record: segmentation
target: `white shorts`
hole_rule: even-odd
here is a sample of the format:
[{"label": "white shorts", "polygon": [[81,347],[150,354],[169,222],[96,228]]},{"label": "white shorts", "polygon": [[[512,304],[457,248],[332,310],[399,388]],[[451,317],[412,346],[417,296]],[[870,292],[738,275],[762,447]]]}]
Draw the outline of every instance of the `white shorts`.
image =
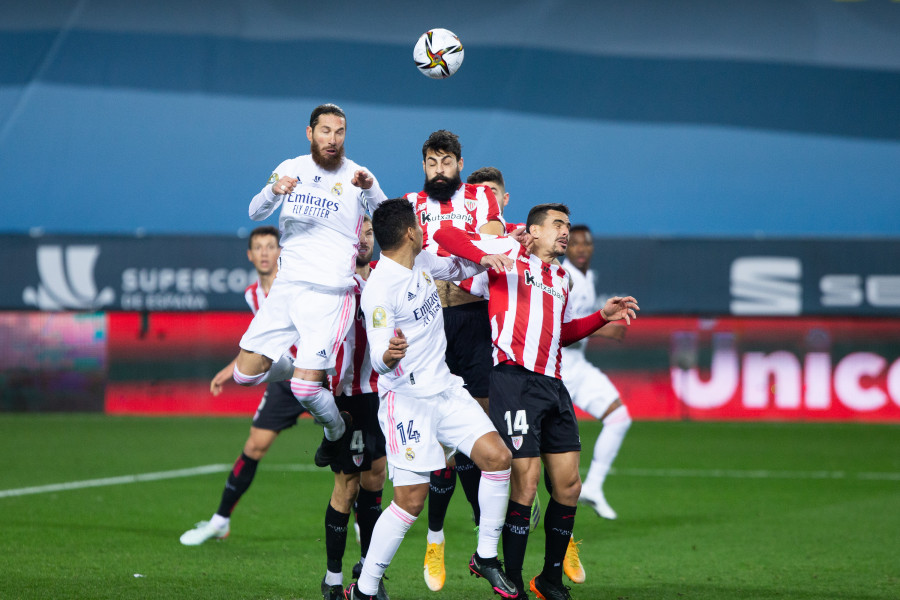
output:
[{"label": "white shorts", "polygon": [[[391,391],[381,396],[378,415],[379,422],[386,439],[386,453],[392,482],[396,485],[409,485],[428,481],[428,474],[432,471],[445,468],[447,458],[457,451],[469,455],[475,442],[485,434],[496,431],[492,423],[481,407],[463,387],[455,386],[439,394],[425,398],[402,396]],[[397,471],[418,473],[418,477]],[[424,481],[419,481],[421,474],[425,476]]]},{"label": "white shorts", "polygon": [[245,350],[261,354],[275,361],[285,354],[293,345],[297,345],[297,355],[294,364],[297,368],[333,371],[337,352],[344,339],[351,324],[356,308],[353,290],[329,292],[311,287],[303,283],[286,281],[276,278],[265,301],[261,306],[241,340],[240,347]]},{"label": "white shorts", "polygon": [[562,379],[575,405],[595,418],[600,419],[612,404],[621,397],[618,391],[607,376],[595,366],[587,360],[581,352],[564,349],[562,353],[562,367],[561,371]]}]

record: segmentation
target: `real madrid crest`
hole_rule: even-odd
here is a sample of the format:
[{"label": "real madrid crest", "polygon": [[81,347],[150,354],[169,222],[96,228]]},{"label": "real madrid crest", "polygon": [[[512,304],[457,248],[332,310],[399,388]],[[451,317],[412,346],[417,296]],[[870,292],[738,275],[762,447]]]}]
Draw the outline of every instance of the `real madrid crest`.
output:
[{"label": "real madrid crest", "polygon": [[406,459],[409,461],[413,461],[415,458],[415,454],[412,448],[408,447],[405,452]]},{"label": "real madrid crest", "polygon": [[432,285],[432,281],[428,273],[427,273],[423,271],[423,276],[426,281],[428,285]]},{"label": "real madrid crest", "polygon": [[336,183],[335,183],[331,190],[332,194],[336,196],[341,196],[342,194],[342,185],[340,182]]}]

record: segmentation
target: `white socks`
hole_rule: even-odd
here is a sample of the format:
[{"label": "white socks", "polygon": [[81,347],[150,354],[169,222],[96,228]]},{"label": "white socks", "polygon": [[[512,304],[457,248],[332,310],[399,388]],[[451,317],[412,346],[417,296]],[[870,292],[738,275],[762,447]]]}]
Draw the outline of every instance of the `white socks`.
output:
[{"label": "white socks", "polygon": [[509,497],[509,485],[511,469],[494,472],[482,471],[478,491],[478,499],[480,510],[480,516],[477,551],[478,556],[482,558],[493,558],[497,556],[497,548],[506,517]]},{"label": "white socks", "polygon": [[406,533],[415,521],[417,517],[411,515],[395,504],[391,502],[378,519],[373,531],[372,538],[358,583],[358,588],[363,594],[374,595],[378,592],[378,584],[400,545]]},{"label": "white socks", "polygon": [[322,383],[295,378],[291,378],[291,389],[294,395],[303,407],[310,412],[317,422],[323,425],[326,438],[331,441],[337,440],[343,435],[346,428],[343,420],[340,415],[331,392],[323,387]]},{"label": "white socks", "polygon": [[215,513],[210,520],[210,524],[214,527],[220,529],[226,525],[230,522],[230,518]]},{"label": "white socks", "polygon": [[245,386],[257,385],[263,383],[281,381],[290,379],[293,375],[294,369],[293,360],[289,355],[284,355],[277,361],[273,362],[269,370],[263,373],[255,375],[247,375],[239,371],[236,364],[233,369],[233,379],[239,384]]},{"label": "white socks", "polygon": [[603,484],[622,444],[625,436],[632,422],[626,406],[622,405],[610,413],[603,421],[603,427],[594,447],[594,451],[589,470],[584,481],[584,486],[594,489],[602,489]]},{"label": "white socks", "polygon": [[445,541],[443,530],[435,532],[429,529],[427,533],[427,544],[439,544],[444,543],[444,539]]}]

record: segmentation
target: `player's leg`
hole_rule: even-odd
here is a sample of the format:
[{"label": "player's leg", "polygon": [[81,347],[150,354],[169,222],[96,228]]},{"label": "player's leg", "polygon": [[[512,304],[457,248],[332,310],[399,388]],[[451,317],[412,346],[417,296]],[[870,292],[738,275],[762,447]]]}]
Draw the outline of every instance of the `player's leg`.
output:
[{"label": "player's leg", "polygon": [[372,462],[372,469],[361,473],[360,487],[356,502],[357,512],[357,518],[360,530],[360,568],[366,557],[371,543],[374,527],[382,512],[382,498],[386,472],[386,458],[382,456]]},{"label": "player's leg", "polygon": [[325,516],[326,572],[321,585],[324,600],[340,600],[343,596],[342,560],[345,552],[348,524],[353,503],[359,490],[360,473],[353,473],[335,472],[334,477],[334,486]]},{"label": "player's leg", "polygon": [[378,592],[380,582],[405,535],[423,509],[428,490],[429,472],[419,473],[393,469],[392,478],[394,485],[394,497],[387,509],[383,511],[374,528],[372,540],[359,580],[348,588],[347,597],[362,600],[373,599]]},{"label": "player's leg", "polygon": [[324,438],[316,453],[315,464],[322,467],[331,465],[344,450],[349,442],[348,416],[342,416],[339,412],[332,393],[324,384],[326,371],[335,366],[337,352],[351,325],[355,306],[354,296],[349,290],[341,293],[325,293],[301,286],[294,303],[289,306],[290,318],[300,338],[297,348],[296,369],[291,382],[291,388],[296,398],[324,429]]},{"label": "player's leg", "polygon": [[379,400],[376,393],[368,393],[348,398],[339,396],[337,400],[339,408],[349,411],[353,418],[353,432],[351,437],[350,452],[341,461],[344,473],[357,468],[360,476],[359,491],[355,500],[360,547],[360,560],[353,568],[353,579],[358,579],[371,542],[373,529],[382,512],[381,503],[386,474],[386,460],[385,439],[378,421]]},{"label": "player's leg", "polygon": [[568,598],[568,589],[562,584],[563,564],[572,536],[578,499],[581,492],[581,482],[578,470],[581,450],[577,423],[571,399],[566,388],[560,381],[547,378],[541,382],[549,388],[555,388],[557,399],[554,409],[547,414],[542,432],[541,455],[551,484],[552,492],[544,514],[545,548],[543,569],[540,574],[531,580],[530,587],[539,597]]},{"label": "player's leg", "polygon": [[238,384],[247,386],[290,379],[294,370],[293,360],[287,352],[297,339],[297,331],[289,316],[288,308],[293,301],[297,291],[297,287],[283,281],[275,280],[266,301],[254,317],[240,342],[240,352],[235,362],[233,378]]},{"label": "player's leg", "polygon": [[469,563],[470,572],[487,580],[495,592],[508,599],[519,595],[515,583],[507,577],[497,556],[497,552],[508,503],[511,453],[478,403],[462,388],[446,392],[447,401],[441,406],[441,419],[438,431],[438,439],[444,446],[469,455],[481,471],[478,494],[480,516],[477,548]]},{"label": "player's leg", "polygon": [[588,363],[589,370],[584,373],[573,399],[575,404],[602,422],[603,426],[594,446],[591,463],[583,484],[581,501],[590,506],[603,518],[616,519],[617,515],[605,498],[603,487],[606,478],[617,455],[632,422],[626,406],[620,400],[618,391],[606,375]]},{"label": "player's leg", "polygon": [[209,521],[200,522],[195,528],[184,533],[181,537],[181,542],[186,545],[199,545],[209,539],[226,537],[230,532],[230,516],[238,502],[253,482],[258,464],[265,455],[280,432],[295,425],[299,416],[303,412],[294,399],[286,382],[277,382],[268,385],[253,419],[248,438],[245,443],[241,456],[237,459],[228,477],[222,493],[219,508]]}]

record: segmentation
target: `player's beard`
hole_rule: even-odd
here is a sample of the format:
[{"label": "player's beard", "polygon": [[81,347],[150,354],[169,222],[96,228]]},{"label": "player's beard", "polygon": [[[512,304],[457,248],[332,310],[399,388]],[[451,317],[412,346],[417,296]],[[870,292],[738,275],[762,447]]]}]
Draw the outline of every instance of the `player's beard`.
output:
[{"label": "player's beard", "polygon": [[459,188],[462,182],[458,171],[453,178],[447,178],[438,174],[430,180],[426,178],[423,189],[429,197],[441,202],[449,200]]},{"label": "player's beard", "polygon": [[364,251],[360,250],[356,257],[356,267],[360,268],[364,267],[370,263],[372,258],[373,253],[370,248]]},{"label": "player's beard", "polygon": [[310,147],[312,157],[315,163],[326,171],[334,171],[338,169],[342,163],[344,156],[344,148],[342,145],[336,154],[332,155],[327,154],[321,151],[315,141],[312,141]]}]

